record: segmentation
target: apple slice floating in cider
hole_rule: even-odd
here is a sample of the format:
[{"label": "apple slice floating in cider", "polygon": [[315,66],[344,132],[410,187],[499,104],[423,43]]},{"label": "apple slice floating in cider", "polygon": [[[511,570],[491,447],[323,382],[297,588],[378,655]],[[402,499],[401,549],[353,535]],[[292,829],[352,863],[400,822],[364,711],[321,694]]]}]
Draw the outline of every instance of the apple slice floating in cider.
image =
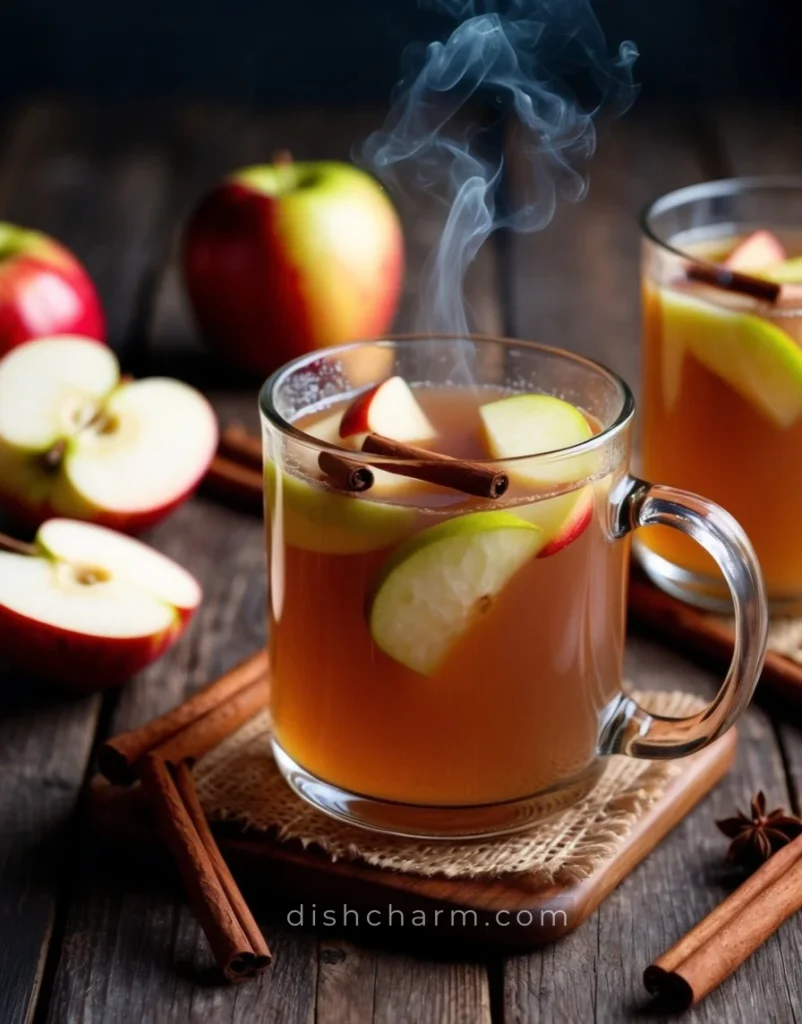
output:
[{"label": "apple slice floating in cider", "polygon": [[122,382],[116,357],[109,348],[75,335],[28,341],[0,359],[0,501],[24,519],[37,523],[55,513],[96,522],[128,532],[137,532],[154,524],[192,492],[214,456],[218,434],[215,413],[201,393],[179,381],[162,378]]},{"label": "apple slice floating in cider", "polygon": [[521,568],[538,553],[544,542],[542,530],[506,510],[467,514],[431,527],[412,537],[397,550],[383,570],[375,586],[368,610],[370,633],[377,646],[396,661],[423,675],[433,675],[460,638],[470,630],[475,620],[488,612],[494,599]]},{"label": "apple slice floating in cider", "polygon": [[664,362],[667,400],[671,401],[677,394],[681,360],[687,352],[715,375],[725,382],[780,429],[787,429],[802,416],[802,349],[787,332],[770,320],[749,312],[727,309],[697,296],[690,287],[685,290],[661,289],[659,293],[660,311],[672,343],[665,345]]},{"label": "apple slice floating in cider", "polygon": [[[519,458],[508,466],[510,473],[538,487],[569,482],[592,474],[596,462],[592,456],[573,457],[563,465],[550,466],[537,459],[527,460],[518,457],[573,447],[594,436],[590,425],[581,411],[569,403],[552,396],[539,394],[513,395],[482,406],[480,411],[488,447],[492,455],[499,458]],[[514,512],[541,529],[544,537],[540,558],[555,554],[578,537],[591,522],[594,506],[594,492],[591,484],[578,489],[515,508]]]},{"label": "apple slice floating in cider", "polygon": [[415,443],[430,440],[436,436],[436,432],[420,406],[412,390],[403,378],[395,375],[359,394],[345,410],[340,425],[340,438],[347,438],[359,434],[376,433],[400,442]]},{"label": "apple slice floating in cider", "polygon": [[761,229],[752,233],[737,244],[724,261],[724,267],[741,272],[753,272],[769,267],[786,259],[786,250],[777,237],[769,231]]},{"label": "apple slice floating in cider", "polygon": [[582,456],[551,464],[542,458],[527,460],[523,456],[541,456],[545,453],[558,452],[578,445],[594,436],[592,428],[581,411],[570,403],[546,394],[519,394],[485,404],[479,410],[489,451],[493,457],[504,459],[516,458],[520,460],[508,468],[511,473],[539,485],[569,482],[591,474],[593,460]]},{"label": "apple slice floating in cider", "polygon": [[41,525],[31,555],[0,551],[0,655],[4,664],[34,676],[73,687],[95,689],[123,681],[159,656],[178,638],[200,602],[202,589],[191,575],[172,561],[141,542],[96,525],[56,518]]}]

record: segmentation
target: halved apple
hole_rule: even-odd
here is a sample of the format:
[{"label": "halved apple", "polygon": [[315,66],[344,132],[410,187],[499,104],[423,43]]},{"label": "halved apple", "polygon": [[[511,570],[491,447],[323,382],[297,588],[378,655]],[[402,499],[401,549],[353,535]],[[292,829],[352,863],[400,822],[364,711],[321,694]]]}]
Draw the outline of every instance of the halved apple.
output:
[{"label": "halved apple", "polygon": [[401,442],[417,443],[435,438],[436,432],[420,406],[412,390],[403,378],[394,375],[358,395],[344,411],[340,425],[340,438],[347,438],[359,434],[377,433]]},{"label": "halved apple", "polygon": [[375,643],[394,660],[423,675],[433,675],[454,646],[478,618],[489,611],[495,598],[513,577],[542,547],[544,540],[542,530],[508,511],[500,510],[464,515],[429,528],[412,537],[395,552],[377,580],[368,610],[370,632]]},{"label": "halved apple", "polygon": [[156,523],[194,490],[213,458],[217,443],[217,422],[212,408],[201,394],[182,382],[161,378],[121,382],[117,359],[111,350],[81,337],[64,336],[31,341],[14,349],[0,361],[0,502],[22,519],[37,524],[55,513],[97,522],[128,532],[138,532]]},{"label": "halved apple", "polygon": [[791,426],[802,414],[802,350],[787,333],[771,321],[751,313],[725,309],[696,296],[690,288],[682,291],[677,288],[660,290],[661,314],[663,318],[664,357],[667,397],[671,394],[671,380],[678,381],[678,368],[685,353],[689,353],[711,372],[722,379],[781,429]]},{"label": "halved apple", "polygon": [[786,250],[778,238],[768,230],[762,229],[753,232],[736,245],[724,261],[724,266],[730,269],[745,272],[757,271],[785,260],[786,256]]},{"label": "halved apple", "polygon": [[201,589],[195,579],[177,564],[139,541],[96,525],[65,519],[53,519],[40,526],[32,555],[0,551],[0,654],[4,663],[21,672],[75,688],[90,690],[120,683],[161,655],[180,635],[202,599]]}]

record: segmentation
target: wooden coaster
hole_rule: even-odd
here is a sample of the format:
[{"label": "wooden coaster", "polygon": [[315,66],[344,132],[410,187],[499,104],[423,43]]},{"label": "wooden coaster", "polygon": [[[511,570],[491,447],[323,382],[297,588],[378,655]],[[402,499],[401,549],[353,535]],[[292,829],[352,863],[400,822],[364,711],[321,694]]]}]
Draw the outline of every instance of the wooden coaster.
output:
[{"label": "wooden coaster", "polygon": [[[668,642],[682,653],[695,653],[712,658],[726,668],[731,660],[734,642],[734,632],[728,619],[693,607],[665,593],[648,581],[639,569],[633,568],[629,589],[628,611],[631,621],[650,634]],[[776,699],[802,713],[802,665],[776,651],[768,649],[761,678],[759,694],[767,685]]]},{"label": "wooden coaster", "polygon": [[[691,809],[729,771],[735,756],[737,732],[733,729],[709,747],[681,762],[681,771],[667,785],[663,796],[642,816],[612,858],[602,863],[589,877],[580,883],[537,886],[526,873],[486,879],[423,877],[382,870],[354,861],[334,861],[317,849],[214,826],[221,847],[256,905],[264,892],[271,907],[281,907],[292,924],[335,931],[354,930],[360,935],[419,936],[428,933],[456,942],[525,949],[551,942],[576,929]],[[101,837],[137,850],[160,848],[153,820],[139,789],[119,789],[97,776],[91,785],[90,819]]]}]

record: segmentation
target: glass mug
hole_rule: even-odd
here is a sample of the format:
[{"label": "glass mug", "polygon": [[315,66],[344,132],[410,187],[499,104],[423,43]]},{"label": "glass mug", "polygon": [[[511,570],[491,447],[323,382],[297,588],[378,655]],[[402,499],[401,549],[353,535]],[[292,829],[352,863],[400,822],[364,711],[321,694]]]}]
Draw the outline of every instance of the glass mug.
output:
[{"label": "glass mug", "polygon": [[[716,181],[685,188],[660,198],[643,213],[643,336],[644,370],[642,440],[642,468],[645,475],[708,495],[733,513],[747,532],[761,562],[771,610],[790,612],[802,608],[802,475],[796,469],[802,449],[802,260],[794,259],[802,253],[802,179],[752,178]],[[729,611],[726,583],[708,554],[677,533],[661,529],[650,532],[636,542],[636,553],[650,577],[662,588],[690,602],[715,610]],[[789,260],[782,265],[787,280],[775,301],[707,284],[697,276],[723,260],[741,239],[760,229],[770,229],[784,245]]]},{"label": "glass mug", "polygon": [[[727,512],[700,497],[638,480],[629,474],[633,399],[626,384],[602,366],[573,354],[530,342],[440,336],[360,343],[316,351],[290,363],[267,380],[260,397],[264,443],[274,756],[290,787],[318,808],[342,820],[377,830],[414,837],[474,837],[513,832],[568,805],[590,791],[609,754],[665,759],[693,753],[725,732],[746,707],[758,678],[766,645],[767,615],[760,569],[744,532]],[[660,522],[695,539],[718,562],[733,594],[736,642],[731,668],[715,700],[700,713],[674,720],[651,715],[621,690],[630,531]],[[319,468],[321,453],[339,452],[331,409],[343,408],[363,389],[396,374],[408,382],[449,449],[467,457],[471,437],[478,444],[478,405],[511,393],[534,392],[560,397],[582,410],[596,432],[580,445],[523,458],[486,460],[509,476],[509,488],[499,499],[480,498],[385,471],[399,460],[353,451],[350,462],[376,474],[373,488],[350,494],[330,484]],[[394,610],[383,623],[408,655],[388,654],[374,614],[379,595],[400,564],[407,577]],[[469,611],[457,638],[432,670],[409,667],[454,627],[454,603]],[[528,558],[532,524],[549,533],[550,543]],[[494,591],[493,574],[508,556],[518,568]]]}]

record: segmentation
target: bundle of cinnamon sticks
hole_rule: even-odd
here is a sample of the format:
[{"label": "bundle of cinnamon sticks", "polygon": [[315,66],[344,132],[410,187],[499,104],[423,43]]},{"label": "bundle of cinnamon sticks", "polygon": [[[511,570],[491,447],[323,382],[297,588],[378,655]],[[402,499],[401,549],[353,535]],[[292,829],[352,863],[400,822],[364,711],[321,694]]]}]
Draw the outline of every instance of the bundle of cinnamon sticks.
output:
[{"label": "bundle of cinnamon sticks", "polygon": [[193,782],[191,764],[269,704],[269,667],[267,653],[261,650],[180,706],[136,730],[115,737],[104,744],[99,751],[99,769],[112,784],[128,786],[139,780],[150,802],[162,836],[175,861],[190,902],[226,980],[237,983],[263,971],[272,960],[269,948],[224,860],[203,813]]},{"label": "bundle of cinnamon sticks", "polygon": [[668,1010],[681,1011],[699,1002],[727,978],[773,934],[785,920],[802,908],[802,836],[799,836],[770,857],[753,875],[673,947],[644,971],[644,985]]}]

